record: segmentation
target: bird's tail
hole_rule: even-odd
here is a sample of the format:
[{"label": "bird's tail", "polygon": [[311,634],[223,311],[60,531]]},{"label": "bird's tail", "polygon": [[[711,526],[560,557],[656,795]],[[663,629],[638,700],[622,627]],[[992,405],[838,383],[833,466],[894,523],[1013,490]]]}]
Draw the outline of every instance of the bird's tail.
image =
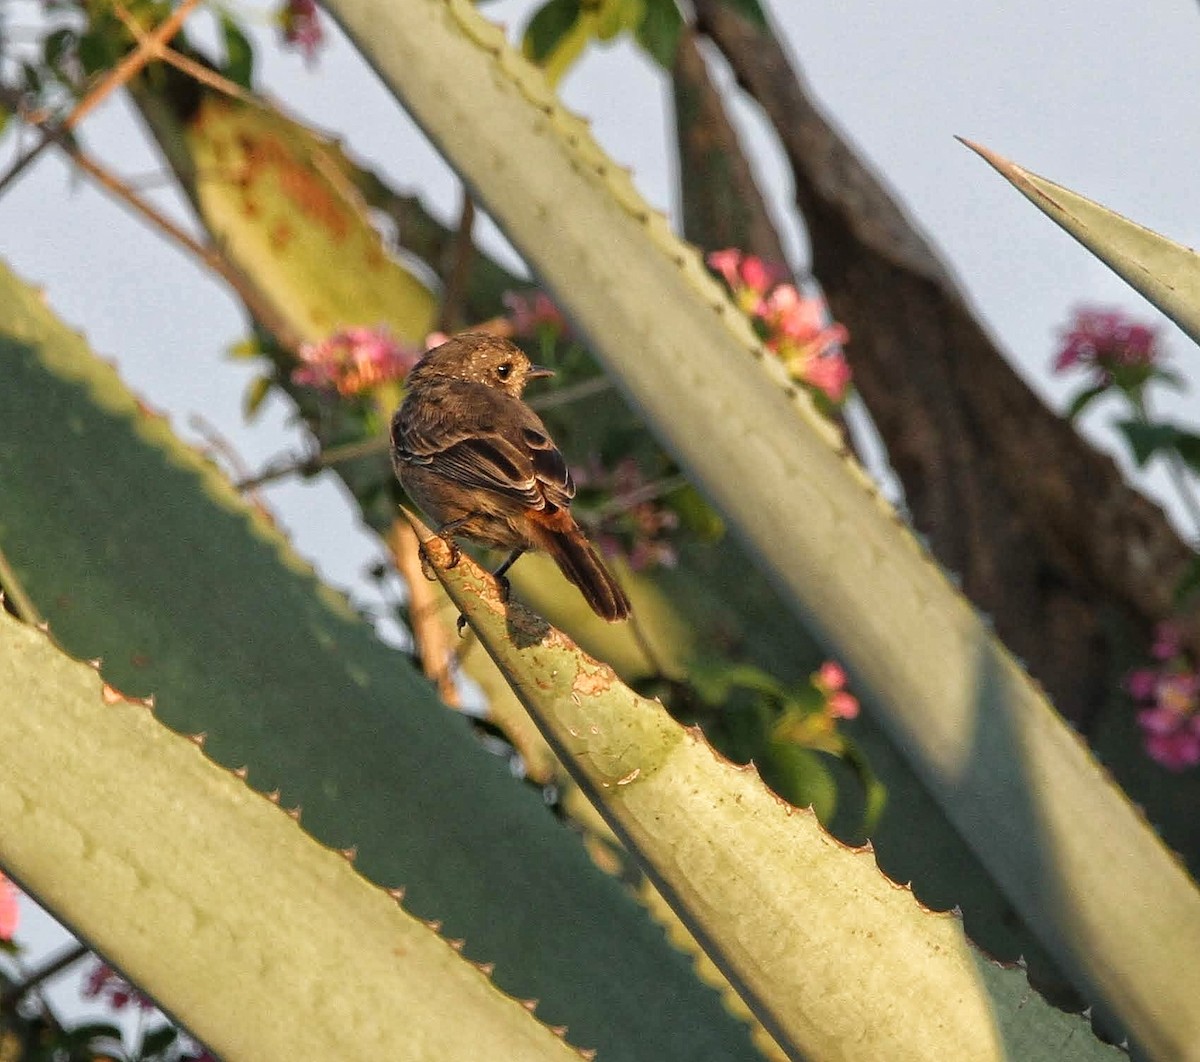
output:
[{"label": "bird's tail", "polygon": [[565,577],[579,589],[590,606],[598,615],[610,622],[625,620],[631,614],[631,605],[623,589],[604,565],[573,518],[561,509],[554,518],[539,521],[539,527],[543,532],[538,546],[551,555]]}]

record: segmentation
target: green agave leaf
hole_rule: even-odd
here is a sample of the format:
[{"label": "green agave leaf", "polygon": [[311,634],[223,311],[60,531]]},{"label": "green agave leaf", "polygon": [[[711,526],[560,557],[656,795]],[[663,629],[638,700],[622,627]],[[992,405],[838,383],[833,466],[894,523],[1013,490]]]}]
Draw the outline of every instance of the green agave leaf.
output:
[{"label": "green agave leaf", "polygon": [[1194,251],[1144,227],[1068,189],[1035,174],[975,143],[959,138],[964,144],[983,158],[1031,202],[1105,263],[1174,322],[1196,342],[1200,342],[1200,257]]},{"label": "green agave leaf", "polygon": [[[869,848],[849,849],[823,830],[811,812],[795,810],[770,793],[752,768],[738,768],[716,755],[697,728],[682,728],[660,706],[625,687],[612,669],[581,652],[567,637],[511,598],[503,601],[493,578],[464,555],[455,562],[447,544],[414,519],[434,571],[577,782],[757,1017],[792,1057],[877,1060],[1043,1058],[1112,1058],[1121,1052],[1090,1037],[1082,1018],[1063,1015],[1031,992],[1021,970],[1001,971],[972,950],[956,917],[928,911],[879,872]],[[1031,1053],[1009,1053],[1016,1042],[1029,1047]]]},{"label": "green agave leaf", "polygon": [[[581,1054],[495,986],[432,929],[355,872],[344,855],[315,843],[281,808],[211,761],[192,742],[160,725],[144,702],[126,698],[103,682],[95,668],[69,659],[43,634],[0,611],[0,679],[6,704],[0,715],[0,863],[105,957],[154,994],[156,1001],[223,1057],[325,1061],[332,1058],[580,1060]],[[166,1047],[176,1034],[168,1028],[143,1045]]]},{"label": "green agave leaf", "polygon": [[[274,111],[205,92],[184,131],[193,200],[207,227],[233,261],[304,340],[319,340],[342,327],[388,325],[397,337],[413,342],[422,342],[435,321],[436,299],[426,285],[389,253],[352,186],[342,177],[337,158],[318,135]],[[254,226],[242,223],[247,216],[256,219]]]},{"label": "green agave leaf", "polygon": [[766,353],[692,250],[680,243],[578,120],[563,109],[539,72],[508,48],[501,31],[460,0],[432,5],[412,0],[329,0],[328,8],[415,119],[420,123],[583,332],[625,392],[698,487],[713,501],[791,606],[842,664],[931,792],[1020,912],[1082,988],[1109,1001],[1147,1048],[1169,1057],[1200,1041],[1200,971],[1188,957],[1200,950],[1200,892],[961,595],[923,552],[844,450],[840,439]]},{"label": "green agave leaf", "polygon": [[[727,1014],[619,885],[595,870],[575,838],[552,822],[535,794],[514,784],[504,765],[478,747],[462,717],[441,708],[428,685],[399,654],[382,646],[344,599],[320,587],[264,515],[250,510],[227,482],[121,386],[114,370],[51,315],[39,294],[0,268],[0,550],[12,571],[69,652],[81,657],[103,657],[105,681],[133,696],[156,695],[162,721],[183,733],[205,732],[209,756],[227,767],[249,766],[249,780],[260,791],[280,790],[284,806],[302,806],[306,830],[330,847],[358,846],[358,870],[382,886],[405,886],[409,908],[421,918],[444,920],[447,936],[467,939],[467,956],[497,964],[496,982],[509,993],[539,999],[546,1022],[569,1025],[571,1042],[601,1048],[609,1059],[743,1059],[757,1057],[744,1027]],[[186,947],[187,925],[164,949]],[[646,1006],[646,985],[655,985],[655,1006]]]}]

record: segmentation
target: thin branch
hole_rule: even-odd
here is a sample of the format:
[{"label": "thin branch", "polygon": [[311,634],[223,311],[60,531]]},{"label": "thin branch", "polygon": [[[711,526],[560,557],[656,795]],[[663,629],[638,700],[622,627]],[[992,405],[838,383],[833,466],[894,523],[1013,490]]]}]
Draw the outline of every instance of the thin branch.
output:
[{"label": "thin branch", "polygon": [[200,434],[209,448],[223,457],[233,471],[240,476],[246,476],[250,471],[235,446],[206,418],[199,413],[191,413],[188,418],[189,426]]},{"label": "thin branch", "polygon": [[623,494],[615,495],[606,503],[591,514],[590,518],[599,524],[616,515],[626,512],[640,504],[657,499],[688,485],[688,479],[680,473],[649,482]]},{"label": "thin branch", "polygon": [[199,0],[183,0],[179,7],[147,36],[83,98],[56,129],[43,129],[43,137],[33,148],[17,159],[0,180],[0,194],[52,143],[59,142],[115,90],[125,84],[155,57],[156,51],[176,34]]},{"label": "thin branch", "polygon": [[87,155],[76,145],[60,140],[59,145],[76,165],[158,230],[191,252],[229,284],[261,325],[275,337],[282,347],[293,352],[299,349],[301,338],[216,248],[202,244],[149,203],[124,181]]},{"label": "thin branch", "polygon": [[168,46],[165,41],[151,41],[149,36],[120,2],[114,4],[115,13],[138,42],[152,51],[153,57],[170,64],[189,76],[221,93],[244,102],[261,106],[256,97],[241,86],[217,72]]},{"label": "thin branch", "polygon": [[462,206],[459,225],[450,249],[449,261],[443,279],[443,294],[437,327],[448,335],[457,329],[461,320],[469,276],[474,257],[473,229],[475,216],[475,206],[468,190],[464,185]]},{"label": "thin branch", "polygon": [[527,399],[527,405],[536,410],[543,410],[555,408],[610,390],[614,384],[605,376],[597,376],[579,383]]},{"label": "thin branch", "polygon": [[386,452],[391,444],[387,435],[378,435],[362,441],[329,448],[311,456],[299,457],[286,456],[271,462],[262,471],[236,481],[233,487],[240,492],[251,491],[257,488],[294,474],[313,475],[326,468],[365,456]]},{"label": "thin branch", "polygon": [[76,943],[67,947],[51,960],[0,995],[0,1013],[11,1013],[25,996],[51,978],[89,954],[89,949],[84,945]]}]

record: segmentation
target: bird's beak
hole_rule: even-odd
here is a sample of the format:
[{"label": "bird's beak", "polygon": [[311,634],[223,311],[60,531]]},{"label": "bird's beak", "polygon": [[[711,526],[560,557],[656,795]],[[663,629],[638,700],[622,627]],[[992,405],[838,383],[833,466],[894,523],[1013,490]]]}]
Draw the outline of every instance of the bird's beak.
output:
[{"label": "bird's beak", "polygon": [[536,365],[532,365],[526,375],[527,379],[555,376],[555,370],[545,367]]}]

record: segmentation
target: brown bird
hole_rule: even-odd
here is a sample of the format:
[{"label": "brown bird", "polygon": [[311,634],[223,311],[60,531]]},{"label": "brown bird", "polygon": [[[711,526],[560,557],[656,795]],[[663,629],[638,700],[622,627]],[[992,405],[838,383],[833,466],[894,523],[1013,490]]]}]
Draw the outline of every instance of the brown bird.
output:
[{"label": "brown bird", "polygon": [[609,621],[624,620],[630,613],[629,599],[597,555],[568,509],[576,488],[563,457],[540,418],[520,397],[528,380],[553,374],[551,370],[532,365],[523,351],[503,338],[480,333],[462,333],[426,353],[407,376],[407,396],[391,423],[392,457],[397,476],[411,499],[438,525],[438,535],[451,540],[454,536],[513,551],[494,574],[499,579],[524,552],[535,549],[549,554],[598,615]]}]

